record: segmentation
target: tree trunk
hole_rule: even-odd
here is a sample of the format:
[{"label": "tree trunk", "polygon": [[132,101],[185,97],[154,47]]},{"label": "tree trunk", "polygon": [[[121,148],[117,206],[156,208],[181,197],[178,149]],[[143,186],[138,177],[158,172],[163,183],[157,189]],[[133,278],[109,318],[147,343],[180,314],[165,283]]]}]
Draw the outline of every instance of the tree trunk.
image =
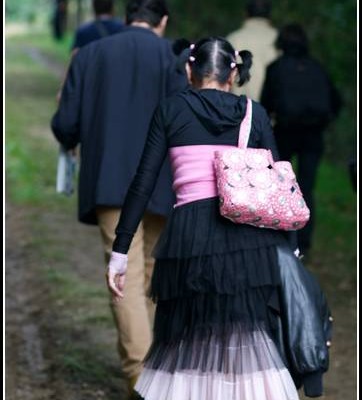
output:
[{"label": "tree trunk", "polygon": [[81,0],[77,0],[77,11],[76,18],[77,26],[78,26],[82,23],[83,17],[83,8],[82,10],[83,1]]}]

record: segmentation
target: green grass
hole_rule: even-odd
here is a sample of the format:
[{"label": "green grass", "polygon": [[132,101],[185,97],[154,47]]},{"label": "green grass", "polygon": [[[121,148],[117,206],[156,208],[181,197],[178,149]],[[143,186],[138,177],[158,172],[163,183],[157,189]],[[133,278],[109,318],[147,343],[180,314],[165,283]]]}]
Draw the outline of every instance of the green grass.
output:
[{"label": "green grass", "polygon": [[6,56],[6,126],[5,139],[6,169],[7,191],[12,201],[16,203],[37,204],[59,204],[75,200],[65,198],[55,193],[55,182],[58,145],[51,132],[50,125],[50,119],[56,108],[55,96],[59,83],[47,70],[36,64],[18,48],[7,49]]},{"label": "green grass", "polygon": [[63,373],[72,384],[82,385],[82,388],[88,387],[88,390],[92,392],[93,398],[95,390],[92,386],[96,388],[103,388],[103,390],[96,389],[97,393],[101,392],[99,398],[101,399],[116,400],[125,398],[126,395],[120,390],[120,380],[113,377],[119,375],[119,372],[114,365],[107,365],[99,355],[104,352],[104,348],[100,345],[95,345],[90,348],[85,346],[86,340],[82,343],[85,337],[75,338],[73,345],[67,344],[63,346],[63,352],[58,357]]},{"label": "green grass", "polygon": [[357,271],[357,195],[352,189],[347,169],[324,162],[320,167],[316,190],[316,227],[310,263],[315,271],[319,275],[324,286],[330,293],[334,293],[336,288],[340,288],[346,295],[348,299],[356,289]]},{"label": "green grass", "polygon": [[19,35],[11,38],[12,45],[16,45],[24,47],[35,47],[42,51],[52,58],[57,62],[66,64],[69,60],[71,49],[73,37],[70,33],[67,33],[61,41],[57,41],[53,39],[50,32],[46,31],[37,31],[34,33],[29,32],[25,35]]},{"label": "green grass", "polygon": [[[64,348],[64,353],[61,357],[61,363],[66,372],[72,376],[74,380],[92,382],[103,383],[104,387],[108,381],[107,376],[109,375],[109,371],[100,360],[94,359],[90,354],[89,349],[84,349],[80,347],[70,346]],[[93,349],[92,353],[95,352],[101,353],[103,349]]]},{"label": "green grass", "polygon": [[[51,295],[52,301],[61,301],[65,313],[69,312],[72,316],[71,321],[76,316],[77,323],[81,325],[90,325],[94,326],[99,325],[109,328],[113,328],[113,322],[110,316],[108,304],[108,294],[105,285],[101,287],[83,280],[77,275],[67,268],[58,269],[50,265],[46,270],[46,278],[53,289]],[[90,298],[92,306],[91,308],[88,307]],[[74,315],[74,310],[76,310],[76,315]]]},{"label": "green grass", "polygon": [[321,228],[317,229],[317,238],[321,247],[326,247],[333,248],[342,244],[347,245],[346,250],[349,246],[349,241],[355,245],[356,237],[356,211],[356,193],[352,190],[352,186],[349,178],[347,168],[337,168],[330,164],[325,163],[320,167],[318,183],[316,191],[317,215],[318,220],[323,222],[323,231]]}]

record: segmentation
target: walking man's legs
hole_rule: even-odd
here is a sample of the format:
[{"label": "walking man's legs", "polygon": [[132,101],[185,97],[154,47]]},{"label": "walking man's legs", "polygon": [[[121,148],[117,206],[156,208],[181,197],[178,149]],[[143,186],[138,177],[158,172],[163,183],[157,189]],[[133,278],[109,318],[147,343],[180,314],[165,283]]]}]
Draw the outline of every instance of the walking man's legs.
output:
[{"label": "walking man's legs", "polygon": [[[128,266],[124,293],[125,297],[122,301],[116,302],[111,301],[111,307],[118,333],[118,349],[121,359],[122,371],[127,379],[131,391],[142,369],[142,362],[150,346],[152,338],[152,331],[151,322],[153,318],[154,307],[146,295],[146,289],[149,284],[153,268],[153,261],[151,257],[151,251],[159,235],[164,223],[164,218],[152,215],[146,215],[135,235],[128,253]],[[115,238],[115,230],[120,214],[120,209],[108,207],[97,207],[97,214],[98,222],[104,245],[106,264],[108,262],[112,249],[112,245]]]}]

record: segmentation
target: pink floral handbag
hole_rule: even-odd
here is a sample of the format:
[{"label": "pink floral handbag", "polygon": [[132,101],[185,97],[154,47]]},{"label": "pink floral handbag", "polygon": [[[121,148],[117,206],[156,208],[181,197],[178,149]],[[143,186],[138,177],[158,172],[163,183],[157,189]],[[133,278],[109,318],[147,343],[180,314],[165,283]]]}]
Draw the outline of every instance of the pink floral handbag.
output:
[{"label": "pink floral handbag", "polygon": [[236,223],[253,225],[253,226],[283,230],[294,230],[301,229],[309,220],[310,212],[304,200],[290,162],[282,161],[274,162],[271,151],[266,149],[247,148],[251,128],[252,114],[252,101],[248,98],[246,115],[240,127],[238,147],[215,152],[215,168],[221,215]]}]

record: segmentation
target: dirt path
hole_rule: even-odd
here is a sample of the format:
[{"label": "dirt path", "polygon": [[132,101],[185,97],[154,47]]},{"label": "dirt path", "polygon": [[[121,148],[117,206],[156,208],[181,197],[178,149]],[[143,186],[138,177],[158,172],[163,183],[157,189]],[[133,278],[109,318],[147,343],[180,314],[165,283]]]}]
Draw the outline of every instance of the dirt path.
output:
[{"label": "dirt path", "polygon": [[63,79],[65,72],[65,70],[64,65],[61,64],[45,54],[35,47],[26,47],[25,49],[24,47],[24,52],[28,55],[36,62],[45,67],[58,78],[61,80]]},{"label": "dirt path", "polygon": [[[50,245],[56,244],[67,254],[64,261],[54,263],[54,268],[66,268],[65,264],[76,268],[75,273],[79,279],[86,279],[88,283],[98,287],[106,295],[106,290],[104,285],[100,242],[97,230],[79,225],[72,215],[39,215],[37,209],[16,207],[8,203],[6,209],[6,229],[8,233],[6,241],[6,400],[41,400],[45,399],[64,400],[122,399],[124,394],[124,384],[120,377],[118,359],[115,349],[115,335],[112,328],[96,327],[93,331],[91,325],[77,324],[77,316],[80,310],[76,304],[70,309],[64,304],[58,304],[51,292],[52,288],[44,277],[44,265],[34,244],[34,231],[31,221],[37,219],[36,229],[44,229],[41,233],[48,237]],[[109,380],[105,381],[83,377],[79,380],[61,361],[63,346],[73,340],[81,340],[84,347],[90,349],[97,344],[104,343],[104,353],[99,352],[97,360],[109,374]],[[69,246],[68,231],[71,235],[77,246]],[[69,313],[74,316],[74,327],[69,322]]]},{"label": "dirt path", "polygon": [[65,398],[62,390],[54,382],[50,386],[52,360],[48,353],[48,343],[51,333],[48,322],[48,289],[38,283],[36,266],[32,261],[26,249],[28,239],[24,222],[27,218],[27,212],[23,209],[13,207],[8,203],[6,209],[6,225],[8,234],[6,238],[6,363],[6,399],[11,400],[22,399],[27,400]]},{"label": "dirt path", "polygon": [[[108,293],[105,283],[101,242],[97,228],[79,224],[76,217],[76,203],[73,199],[57,198],[58,204],[43,204],[39,207],[12,204],[7,198],[6,211],[6,259],[5,318],[6,400],[102,400],[122,400],[125,396],[125,386],[120,373],[119,360],[116,351],[116,335],[108,305]],[[64,66],[34,47],[27,47],[22,50],[34,61],[60,79],[64,72]],[[56,145],[49,134],[49,128],[45,125],[36,127],[36,140],[41,134],[51,148]],[[32,129],[29,125],[29,138],[33,137]]]}]

